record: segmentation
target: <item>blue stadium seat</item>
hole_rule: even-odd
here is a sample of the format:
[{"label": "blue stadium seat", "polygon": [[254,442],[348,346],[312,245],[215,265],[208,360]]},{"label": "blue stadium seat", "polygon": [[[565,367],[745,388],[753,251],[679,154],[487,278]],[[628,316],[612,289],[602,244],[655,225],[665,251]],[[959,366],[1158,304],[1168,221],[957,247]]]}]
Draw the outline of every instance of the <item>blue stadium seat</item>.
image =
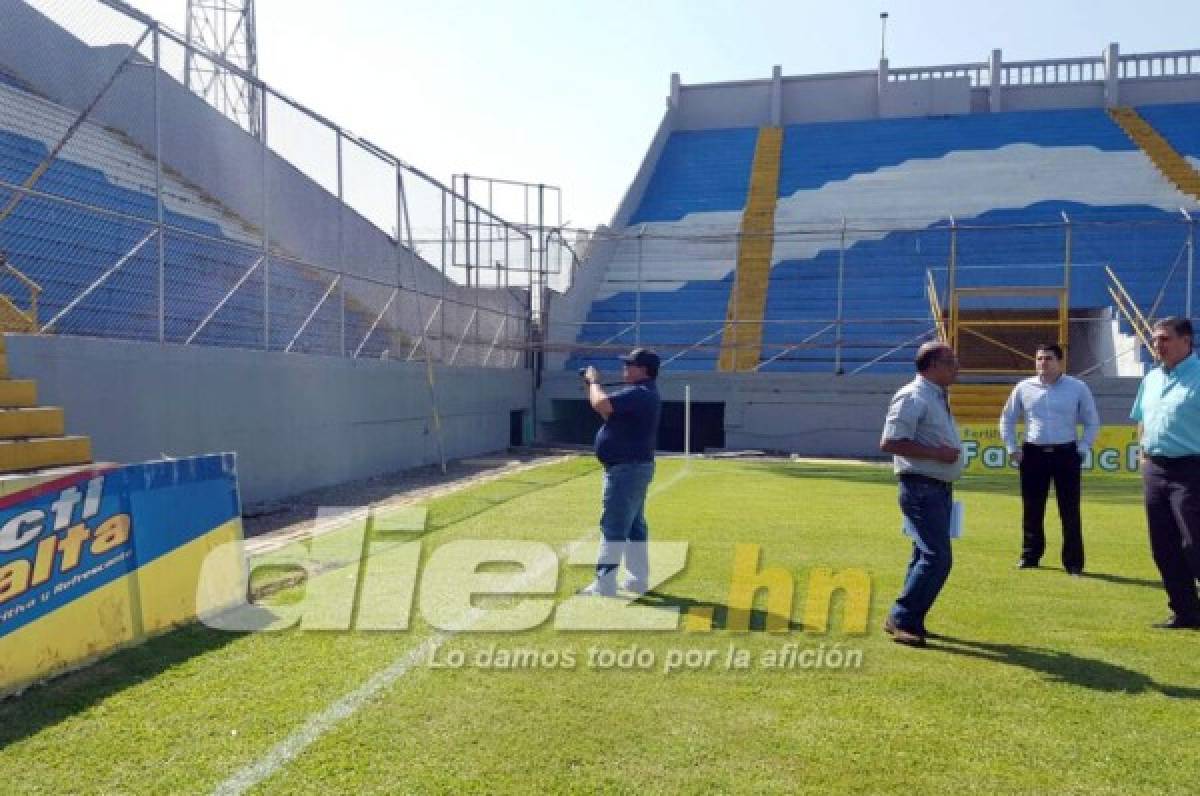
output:
[{"label": "blue stadium seat", "polygon": [[[37,196],[26,197],[0,226],[0,245],[12,263],[43,287],[38,315],[43,323],[53,318],[155,228],[158,210],[154,194],[153,162],[114,133],[86,124],[35,185],[39,192],[122,215],[112,215]],[[174,177],[167,180],[164,220],[172,229],[165,234],[165,338],[172,342],[185,342],[261,256],[261,248],[239,220]],[[158,244],[153,239],[98,288],[81,301],[52,328],[54,332],[135,340],[158,340]],[[57,138],[73,114],[25,92],[18,81],[0,76],[0,180],[21,185],[49,152],[45,141]],[[268,275],[272,350],[286,348],[324,293],[330,278],[314,270],[273,258]],[[265,270],[261,265],[194,336],[197,344],[253,348],[263,347]],[[318,311],[291,350],[334,355],[342,353],[342,316],[336,292]],[[345,349],[353,352],[375,318],[356,301],[347,301]],[[387,328],[378,328],[362,354],[377,356],[386,346]],[[7,203],[13,193],[0,188],[0,202]]]},{"label": "blue stadium seat", "polygon": [[[1157,305],[1157,314],[1182,311],[1183,289],[1162,290],[1165,278],[1179,263],[1186,236],[1177,208],[1185,201],[1102,109],[1079,109],[797,125],[785,128],[776,216],[776,242],[763,329],[762,371],[833,371],[839,257],[837,241],[826,234],[824,244],[808,244],[795,225],[836,227],[840,215],[858,211],[865,222],[892,219],[897,231],[851,234],[845,257],[841,365],[847,371],[869,365],[870,371],[909,370],[918,337],[931,328],[925,281],[929,271],[943,290],[950,237],[947,219],[952,213],[963,228],[958,235],[959,286],[1059,284],[1064,250],[1063,212],[1080,224],[1073,231],[1071,307],[1077,311],[1110,306],[1101,266],[1112,265],[1141,308]],[[644,223],[647,237],[663,240],[650,258],[626,241],[615,255],[576,342],[581,345],[567,367],[612,360],[586,344],[629,345],[635,337],[629,326],[641,317],[640,341],[665,347],[667,356],[721,328],[732,286],[737,246],[729,245],[724,257],[692,250],[703,237],[734,239],[745,199],[757,132],[755,128],[678,132],[670,136],[627,233]],[[1200,104],[1138,108],[1182,154],[1200,158]],[[702,350],[690,350],[670,365],[676,369],[713,370],[717,364],[720,333]],[[1009,308],[1042,306],[1034,298],[1003,302]],[[639,302],[633,286],[634,257],[644,289]],[[1181,287],[1181,273],[1169,284]]]}]

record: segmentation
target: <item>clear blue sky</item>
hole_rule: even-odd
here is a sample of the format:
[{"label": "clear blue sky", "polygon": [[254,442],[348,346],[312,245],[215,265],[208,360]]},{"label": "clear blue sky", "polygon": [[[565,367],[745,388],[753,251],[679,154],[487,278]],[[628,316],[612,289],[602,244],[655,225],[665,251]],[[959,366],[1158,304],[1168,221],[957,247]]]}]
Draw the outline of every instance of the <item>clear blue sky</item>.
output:
[{"label": "clear blue sky", "polygon": [[[443,180],[462,172],[560,185],[564,191],[564,216],[579,227],[607,223],[633,176],[661,116],[672,71],[688,83],[767,77],[776,63],[789,75],[874,68],[879,54],[879,11],[888,10],[888,54],[893,67],[985,60],[992,48],[1002,48],[1007,60],[1098,54],[1108,41],[1119,41],[1124,52],[1200,48],[1200,2],[1189,0],[1015,0],[984,2],[937,0],[811,2],[807,0],[353,0],[258,0],[260,75],[278,89]],[[182,32],[186,0],[132,0],[132,4]]]}]

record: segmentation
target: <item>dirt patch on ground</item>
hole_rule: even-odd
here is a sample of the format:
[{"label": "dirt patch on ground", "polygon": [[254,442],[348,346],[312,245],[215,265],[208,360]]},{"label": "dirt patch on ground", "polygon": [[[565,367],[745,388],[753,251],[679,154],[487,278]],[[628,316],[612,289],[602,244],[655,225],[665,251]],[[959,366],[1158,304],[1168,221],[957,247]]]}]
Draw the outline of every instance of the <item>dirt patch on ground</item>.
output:
[{"label": "dirt patch on ground", "polygon": [[418,503],[448,493],[525,470],[560,461],[579,452],[559,449],[512,449],[491,454],[449,461],[445,475],[436,464],[309,491],[284,500],[245,507],[243,525],[247,551],[252,555],[271,550],[321,532],[315,521],[319,507],[363,507],[390,508]]}]

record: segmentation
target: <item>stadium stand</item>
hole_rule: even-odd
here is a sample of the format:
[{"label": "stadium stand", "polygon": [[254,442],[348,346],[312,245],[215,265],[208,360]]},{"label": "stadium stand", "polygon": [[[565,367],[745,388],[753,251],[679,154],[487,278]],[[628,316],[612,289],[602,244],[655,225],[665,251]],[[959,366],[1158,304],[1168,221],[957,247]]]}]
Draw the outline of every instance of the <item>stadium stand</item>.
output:
[{"label": "stadium stand", "polygon": [[[81,300],[47,331],[136,340],[158,339],[158,254],[153,232],[157,214],[154,158],[116,131],[85,122],[34,187],[41,195],[26,196],[0,227],[0,245],[14,265],[42,286],[40,322],[52,320],[105,272],[125,260],[103,284]],[[164,219],[169,228],[164,240],[166,340],[176,343],[188,341],[208,345],[260,348],[263,344],[263,293],[266,284],[261,263],[206,323],[200,326],[263,254],[256,230],[195,187],[165,169],[163,176]],[[0,180],[15,186],[25,181],[73,121],[75,114],[24,89],[18,79],[0,80]],[[331,284],[331,277],[281,256],[270,263],[271,350],[286,349]],[[342,354],[340,305],[326,300],[291,350],[325,354]],[[346,346],[352,349],[370,328],[375,315],[349,299],[346,311]],[[376,356],[388,346],[388,329],[381,325],[363,348],[362,356]],[[0,187],[0,202],[7,205],[14,192]]]},{"label": "stadium stand", "polygon": [[[1139,305],[1150,306],[1187,236],[1183,228],[1166,233],[1155,223],[1180,220],[1179,208],[1195,207],[1198,199],[1159,172],[1158,161],[1136,143],[1102,108],[1083,108],[801,124],[783,128],[770,276],[763,315],[738,319],[763,324],[761,349],[754,357],[762,371],[831,372],[834,368],[840,241],[829,234],[844,217],[850,220],[845,252],[841,365],[844,370],[910,371],[913,338],[931,327],[925,272],[944,290],[950,243],[949,218],[964,229],[957,237],[958,284],[1054,285],[1062,283],[1063,213],[1073,222],[1092,222],[1073,239],[1071,311],[1109,306],[1101,265],[1111,265]],[[576,339],[580,343],[629,344],[636,318],[641,318],[640,342],[678,349],[701,343],[672,363],[676,369],[715,370],[719,365],[721,320],[732,316],[738,232],[749,228],[743,221],[758,128],[672,132]],[[1196,168],[1200,151],[1200,104],[1141,107],[1137,111]],[[1181,310],[1180,297],[1169,295],[1158,313]],[[1035,299],[1019,299],[1006,304],[1011,310],[1032,310]],[[595,360],[582,352],[567,361],[570,369]]]}]

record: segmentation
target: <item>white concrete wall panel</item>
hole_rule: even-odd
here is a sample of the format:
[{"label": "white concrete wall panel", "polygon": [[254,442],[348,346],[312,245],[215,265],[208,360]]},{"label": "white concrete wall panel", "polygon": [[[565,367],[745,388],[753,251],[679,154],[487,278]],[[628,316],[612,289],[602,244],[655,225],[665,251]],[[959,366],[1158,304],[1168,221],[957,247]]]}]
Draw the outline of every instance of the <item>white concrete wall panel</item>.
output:
[{"label": "white concrete wall panel", "polygon": [[[432,429],[425,366],[421,363],[400,363],[64,337],[11,335],[6,338],[10,370],[16,377],[37,379],[41,404],[64,406],[69,433],[91,436],[96,461],[132,462],[221,451],[236,451],[244,499],[247,503],[275,499],[309,489],[437,462],[437,445]],[[437,368],[435,378],[447,457],[461,457],[505,448],[509,442],[509,412],[531,407],[530,371],[474,368]]]}]

